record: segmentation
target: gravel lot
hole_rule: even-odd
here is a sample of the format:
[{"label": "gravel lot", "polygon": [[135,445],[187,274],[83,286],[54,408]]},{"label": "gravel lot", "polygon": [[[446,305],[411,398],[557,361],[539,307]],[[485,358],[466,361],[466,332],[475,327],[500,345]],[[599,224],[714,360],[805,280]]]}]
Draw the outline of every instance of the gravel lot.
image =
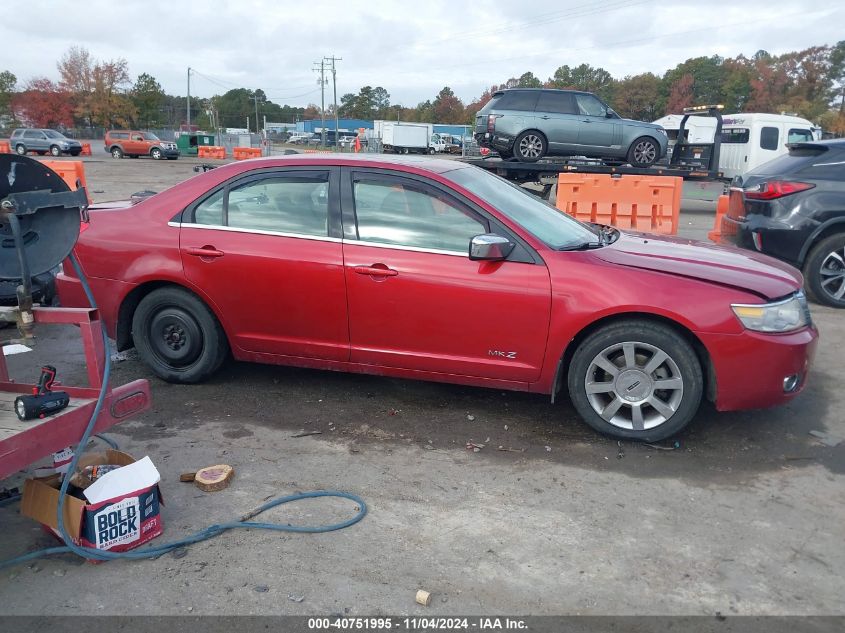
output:
[{"label": "gravel lot", "polygon": [[[813,305],[822,340],[806,392],[789,406],[765,411],[717,414],[706,404],[673,451],[603,439],[579,421],[567,400],[552,405],[543,396],[356,375],[230,363],[206,385],[179,386],[162,383],[133,358],[114,365],[114,383],[147,376],[152,384],[153,411],[116,427],[110,435],[135,456],[149,455],[162,473],[164,543],[215,522],[232,520],[268,498],[303,490],[335,488],[360,494],[369,505],[369,515],[353,528],[320,536],[238,531],[192,546],[185,557],[90,565],[68,555],[0,572],[0,614],[490,614],[844,614],[845,445],[826,447],[808,433],[813,429],[845,438],[845,394],[838,388],[845,366],[836,344],[845,334],[841,313]],[[96,201],[119,199],[143,189],[159,190],[191,176],[196,161],[112,160],[94,143],[95,155],[84,160],[89,187]],[[53,361],[66,384],[84,376],[81,348],[73,328],[43,327],[36,351],[8,358],[13,377],[31,381],[41,363]],[[0,508],[0,560],[54,543],[14,505]],[[219,462],[231,463],[238,473],[229,489],[209,495],[177,480],[180,472]],[[352,511],[350,503],[311,501],[265,514],[266,519],[327,523]],[[681,218],[682,236],[702,238],[711,227],[713,214],[707,191],[691,185]],[[429,608],[413,603],[419,587],[434,593]],[[23,484],[23,473],[0,483],[0,488]],[[464,449],[468,440],[486,445],[477,453]],[[303,428],[322,434],[294,438]]]}]

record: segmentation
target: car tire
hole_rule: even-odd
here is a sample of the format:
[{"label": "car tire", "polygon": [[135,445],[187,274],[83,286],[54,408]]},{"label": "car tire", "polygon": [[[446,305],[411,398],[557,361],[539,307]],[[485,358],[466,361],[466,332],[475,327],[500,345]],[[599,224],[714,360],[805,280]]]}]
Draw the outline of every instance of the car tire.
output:
[{"label": "car tire", "polygon": [[650,137],[640,137],[635,140],[629,148],[627,155],[627,160],[630,165],[634,167],[644,168],[649,167],[655,163],[659,158],[660,150],[658,142],[654,139]]},{"label": "car tire", "polygon": [[160,160],[163,156],[163,154],[160,148],[155,147],[150,150],[150,156],[155,160]]},{"label": "car tire", "polygon": [[513,148],[513,155],[521,162],[536,162],[545,156],[548,150],[548,144],[544,135],[536,130],[527,130],[516,137]]},{"label": "car tire", "polygon": [[204,302],[191,292],[177,287],[164,287],[152,291],[142,299],[134,313],[132,321],[132,336],[140,358],[163,380],[174,383],[196,383],[204,381],[218,369],[228,355],[229,347],[225,333],[215,316]]},{"label": "car tire", "polygon": [[52,145],[49,149],[49,153],[54,157],[59,157],[62,153],[60,148],[56,145]]},{"label": "car tire", "polygon": [[806,260],[803,271],[809,293],[814,300],[823,305],[838,308],[845,308],[845,233],[837,233],[824,239],[812,248]]},{"label": "car tire", "polygon": [[[644,320],[629,320],[604,327],[589,335],[576,349],[569,366],[568,387],[572,403],[585,422],[595,430],[617,439],[654,442],[674,436],[691,421],[698,409],[702,398],[704,382],[701,364],[692,346],[675,330],[665,325]],[[655,388],[657,381],[663,381],[664,389]]]},{"label": "car tire", "polygon": [[22,144],[18,144],[15,146],[15,150],[18,155],[22,155],[22,156],[26,155],[27,151],[26,147]]},{"label": "car tire", "polygon": [[121,159],[124,155],[124,154],[121,148],[116,146],[111,148],[110,152],[112,157],[116,159]]},{"label": "car tire", "polygon": [[435,154],[435,149],[430,147],[428,151],[429,154],[431,155]]}]

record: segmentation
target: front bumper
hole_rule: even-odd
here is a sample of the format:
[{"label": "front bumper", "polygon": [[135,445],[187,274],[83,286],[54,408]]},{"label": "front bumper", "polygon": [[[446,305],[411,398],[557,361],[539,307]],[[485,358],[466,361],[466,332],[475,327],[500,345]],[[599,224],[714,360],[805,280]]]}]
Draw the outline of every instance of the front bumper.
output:
[{"label": "front bumper", "polygon": [[171,158],[177,158],[181,156],[181,152],[178,148],[172,149],[161,148],[162,154],[164,157]]},{"label": "front bumper", "polygon": [[[739,335],[696,333],[709,352],[715,376],[715,405],[718,411],[727,411],[766,408],[783,404],[790,401],[803,391],[818,342],[818,332],[813,325],[794,332],[783,334],[767,334],[746,330]],[[797,388],[788,392],[784,390],[784,379],[797,374],[799,381]]]}]

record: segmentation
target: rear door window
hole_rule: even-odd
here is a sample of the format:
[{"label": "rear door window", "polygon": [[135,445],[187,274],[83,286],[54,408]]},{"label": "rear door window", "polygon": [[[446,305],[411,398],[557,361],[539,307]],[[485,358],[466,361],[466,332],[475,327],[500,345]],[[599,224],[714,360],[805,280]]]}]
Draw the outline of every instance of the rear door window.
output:
[{"label": "rear door window", "polygon": [[24,138],[31,139],[43,138],[42,137],[42,135],[40,131],[36,130],[27,130],[24,135]]},{"label": "rear door window", "polygon": [[766,126],[761,129],[760,140],[760,148],[767,150],[778,150],[779,130],[775,127]]},{"label": "rear door window", "polygon": [[747,128],[731,128],[727,129],[723,129],[721,133],[721,142],[724,144],[744,144],[749,142],[750,136],[750,130]]},{"label": "rear door window", "polygon": [[558,92],[542,92],[539,97],[536,110],[540,112],[545,112],[563,114],[577,114],[574,99],[572,93]]},{"label": "rear door window", "polygon": [[800,170],[801,177],[811,179],[824,180],[845,181],[845,151],[838,152],[824,152],[817,156],[811,158],[808,165]]},{"label": "rear door window", "polygon": [[514,91],[505,93],[495,103],[494,109],[502,110],[534,111],[539,95],[539,91]]}]

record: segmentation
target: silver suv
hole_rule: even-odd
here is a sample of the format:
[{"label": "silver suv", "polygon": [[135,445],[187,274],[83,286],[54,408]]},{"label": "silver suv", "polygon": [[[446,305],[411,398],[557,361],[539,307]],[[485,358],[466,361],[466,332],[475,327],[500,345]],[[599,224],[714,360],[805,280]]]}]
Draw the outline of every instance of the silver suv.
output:
[{"label": "silver suv", "polygon": [[24,155],[28,152],[35,152],[42,155],[49,153],[55,157],[59,156],[63,153],[78,156],[82,150],[82,145],[77,141],[68,138],[59,132],[51,129],[32,129],[20,128],[14,130],[10,138],[10,147],[20,155]]},{"label": "silver suv", "polygon": [[495,92],[490,101],[476,114],[475,137],[479,145],[495,150],[505,159],[513,157],[524,162],[534,162],[546,156],[581,156],[627,162],[636,167],[648,167],[666,154],[668,142],[667,134],[661,126],[622,118],[596,96],[587,92],[547,89],[510,89]]}]

